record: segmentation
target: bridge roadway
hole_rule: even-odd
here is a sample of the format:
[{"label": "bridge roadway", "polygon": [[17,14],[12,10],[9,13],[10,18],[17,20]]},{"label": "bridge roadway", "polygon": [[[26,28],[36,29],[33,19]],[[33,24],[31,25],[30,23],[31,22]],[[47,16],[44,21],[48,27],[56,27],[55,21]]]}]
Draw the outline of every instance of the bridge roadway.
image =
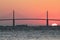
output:
[{"label": "bridge roadway", "polygon": [[[19,19],[0,19],[0,21],[4,21],[13,20],[46,20],[48,19],[44,19],[34,18],[21,18]],[[60,19],[49,19],[47,20],[56,21],[60,21]]]}]

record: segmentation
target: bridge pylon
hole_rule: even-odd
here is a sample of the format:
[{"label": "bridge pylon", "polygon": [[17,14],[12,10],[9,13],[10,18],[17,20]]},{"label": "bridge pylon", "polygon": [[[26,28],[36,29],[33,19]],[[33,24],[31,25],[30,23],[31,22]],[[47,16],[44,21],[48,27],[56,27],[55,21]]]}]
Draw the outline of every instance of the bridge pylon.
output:
[{"label": "bridge pylon", "polygon": [[49,26],[48,15],[48,11],[47,9],[46,18],[46,26],[48,27]]},{"label": "bridge pylon", "polygon": [[15,11],[13,9],[13,27],[15,27]]}]

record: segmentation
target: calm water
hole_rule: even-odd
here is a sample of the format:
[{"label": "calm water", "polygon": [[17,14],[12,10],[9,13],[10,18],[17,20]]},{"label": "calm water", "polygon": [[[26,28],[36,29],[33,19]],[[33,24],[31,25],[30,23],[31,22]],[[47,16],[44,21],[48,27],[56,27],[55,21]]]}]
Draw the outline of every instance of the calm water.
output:
[{"label": "calm water", "polygon": [[3,32],[5,31],[1,32],[0,33],[0,40],[60,40],[60,29],[59,31],[55,30],[30,30],[28,31],[7,31]]}]

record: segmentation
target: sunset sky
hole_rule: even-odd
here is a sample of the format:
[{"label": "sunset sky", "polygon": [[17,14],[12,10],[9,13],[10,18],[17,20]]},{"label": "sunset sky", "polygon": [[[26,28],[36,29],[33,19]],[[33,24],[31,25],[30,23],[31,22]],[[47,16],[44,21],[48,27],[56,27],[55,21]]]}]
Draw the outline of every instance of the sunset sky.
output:
[{"label": "sunset sky", "polygon": [[[3,18],[12,18],[12,11],[14,8],[15,12],[15,18],[46,18],[46,12],[48,9],[49,17],[49,18],[60,19],[60,0],[0,0],[0,19]],[[36,25],[40,25],[44,24],[45,26],[46,22],[44,21],[38,21],[34,20],[36,21],[16,21],[16,24],[28,24],[33,25],[31,24]],[[0,22],[0,25],[12,25],[12,21],[8,22],[10,21],[2,21],[4,22]],[[51,24],[55,23],[60,24],[60,22],[56,21],[57,22],[53,21],[49,21],[49,24]]]}]

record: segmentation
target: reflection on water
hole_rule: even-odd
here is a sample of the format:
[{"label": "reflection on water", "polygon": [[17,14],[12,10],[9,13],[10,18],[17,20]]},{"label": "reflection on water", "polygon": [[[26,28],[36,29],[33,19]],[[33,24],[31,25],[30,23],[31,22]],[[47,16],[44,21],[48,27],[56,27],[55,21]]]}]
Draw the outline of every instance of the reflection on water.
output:
[{"label": "reflection on water", "polygon": [[60,29],[59,31],[55,30],[30,30],[28,31],[7,31],[3,32],[5,31],[1,32],[0,33],[0,40],[60,40]]}]

